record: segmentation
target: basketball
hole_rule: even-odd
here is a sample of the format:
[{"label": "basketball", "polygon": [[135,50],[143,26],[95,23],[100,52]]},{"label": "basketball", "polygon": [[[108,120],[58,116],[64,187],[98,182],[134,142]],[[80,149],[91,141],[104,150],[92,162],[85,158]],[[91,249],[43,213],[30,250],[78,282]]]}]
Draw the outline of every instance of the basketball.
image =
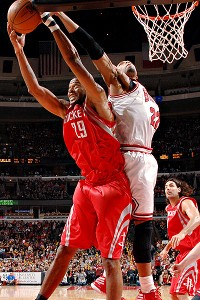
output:
[{"label": "basketball", "polygon": [[10,24],[11,28],[15,30],[17,33],[24,34],[32,32],[38,25],[42,22],[39,13],[33,5],[31,0],[16,0],[16,1],[12,3],[8,10],[7,17],[8,23]]}]

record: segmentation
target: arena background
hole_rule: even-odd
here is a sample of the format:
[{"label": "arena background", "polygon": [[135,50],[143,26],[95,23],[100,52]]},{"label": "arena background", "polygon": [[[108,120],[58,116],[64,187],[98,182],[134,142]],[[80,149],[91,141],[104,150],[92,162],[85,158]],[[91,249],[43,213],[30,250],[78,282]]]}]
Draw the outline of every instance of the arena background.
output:
[{"label": "arena background", "polygon": [[[47,247],[51,247],[53,243],[51,260],[55,253],[62,227],[72,204],[72,197],[74,189],[80,176],[80,172],[67,152],[62,139],[62,121],[47,112],[29,95],[19,70],[18,64],[16,59],[6,31],[6,20],[7,10],[12,1],[4,1],[0,14],[0,38],[1,42],[0,53],[0,202],[0,272],[16,271],[20,264],[15,265],[13,258],[20,257],[11,250],[28,252],[28,248],[35,241],[34,234]],[[153,147],[153,152],[158,161],[159,171],[155,192],[155,238],[153,242],[155,249],[154,258],[156,253],[160,251],[161,247],[159,243],[167,240],[164,207],[165,209],[164,180],[170,176],[178,176],[187,180],[194,188],[194,196],[200,204],[200,139],[199,135],[200,123],[200,43],[199,6],[193,13],[186,26],[184,35],[186,47],[189,51],[187,59],[176,61],[171,64],[164,64],[159,61],[149,62],[148,57],[148,44],[145,32],[133,15],[130,6],[117,8],[69,11],[69,15],[84,28],[89,31],[104,48],[114,63],[127,59],[135,63],[139,74],[139,80],[148,90],[158,103],[161,113],[161,124],[154,138]],[[60,97],[67,99],[67,92],[68,84],[73,75],[70,70],[65,64],[48,30],[42,24],[35,31],[27,35],[25,51],[34,70],[41,84],[47,87]],[[83,62],[99,83],[104,86],[102,79],[92,64],[83,49],[76,45],[81,55]],[[40,273],[39,281],[43,275],[48,265],[49,261],[42,271],[40,267],[35,271]],[[33,229],[32,223],[41,228],[44,236],[38,235],[38,229]],[[24,273],[20,280],[23,285],[28,278]],[[15,226],[23,228],[17,232],[11,229]],[[132,225],[128,237],[132,239]],[[26,238],[25,231],[33,233]],[[46,227],[50,230],[45,236]],[[41,282],[28,282],[36,285]],[[25,267],[24,272],[31,271]],[[129,245],[125,254],[129,253]],[[32,261],[31,257],[27,253],[27,257]],[[53,234],[55,227],[57,235]],[[44,254],[49,255],[45,249]]]}]

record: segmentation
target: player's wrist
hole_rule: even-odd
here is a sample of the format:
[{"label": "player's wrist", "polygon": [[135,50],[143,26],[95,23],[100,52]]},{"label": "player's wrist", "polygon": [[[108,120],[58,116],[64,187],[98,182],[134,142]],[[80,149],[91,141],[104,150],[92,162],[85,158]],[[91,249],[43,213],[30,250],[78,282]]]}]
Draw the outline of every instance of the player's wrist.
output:
[{"label": "player's wrist", "polygon": [[64,14],[64,12],[60,12],[62,11],[59,12],[55,12],[55,15],[58,17],[62,17]]},{"label": "player's wrist", "polygon": [[54,19],[50,14],[49,12],[45,12],[41,14],[41,18],[43,23],[47,26],[52,33],[56,30],[60,29],[59,25],[58,25]]}]

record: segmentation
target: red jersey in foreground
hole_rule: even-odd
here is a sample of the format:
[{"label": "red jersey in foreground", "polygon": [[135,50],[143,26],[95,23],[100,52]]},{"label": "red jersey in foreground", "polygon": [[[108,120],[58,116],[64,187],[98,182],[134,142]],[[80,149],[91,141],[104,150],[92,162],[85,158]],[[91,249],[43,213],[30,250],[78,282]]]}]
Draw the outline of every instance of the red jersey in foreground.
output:
[{"label": "red jersey in foreground", "polygon": [[110,122],[100,118],[94,110],[90,106],[86,105],[83,107],[77,104],[73,107],[71,105],[67,110],[63,127],[64,141],[69,152],[82,172],[82,175],[86,177],[86,180],[94,183],[107,182],[120,171],[123,171],[124,167],[124,159],[120,151],[120,145],[118,141],[114,136],[115,122]]}]

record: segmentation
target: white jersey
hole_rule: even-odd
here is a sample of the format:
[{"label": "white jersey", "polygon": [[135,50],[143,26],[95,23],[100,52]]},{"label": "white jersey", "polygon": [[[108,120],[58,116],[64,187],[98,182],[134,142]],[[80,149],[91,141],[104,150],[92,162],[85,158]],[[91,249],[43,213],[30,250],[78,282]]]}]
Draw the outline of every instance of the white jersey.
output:
[{"label": "white jersey", "polygon": [[151,153],[152,150],[151,145],[153,136],[160,123],[160,118],[159,109],[152,97],[148,94],[146,90],[141,84],[137,82],[135,88],[131,91],[125,94],[113,96],[109,96],[109,100],[112,104],[113,111],[116,116],[117,125],[116,132],[116,136],[121,145],[121,149],[124,155],[125,161],[125,171],[130,183],[130,185],[133,201],[133,207],[132,216],[134,220],[145,221],[151,220],[153,218],[154,204],[154,189],[156,182],[158,167],[157,161]]},{"label": "white jersey", "polygon": [[120,148],[123,150],[135,150],[151,152],[152,149],[151,146],[153,136],[160,123],[160,117],[159,108],[153,98],[149,95],[144,86],[137,82],[135,88],[131,91],[124,94],[119,95],[109,96],[109,100],[112,104],[113,111],[115,114],[117,123],[116,136],[120,143],[122,147]]}]

